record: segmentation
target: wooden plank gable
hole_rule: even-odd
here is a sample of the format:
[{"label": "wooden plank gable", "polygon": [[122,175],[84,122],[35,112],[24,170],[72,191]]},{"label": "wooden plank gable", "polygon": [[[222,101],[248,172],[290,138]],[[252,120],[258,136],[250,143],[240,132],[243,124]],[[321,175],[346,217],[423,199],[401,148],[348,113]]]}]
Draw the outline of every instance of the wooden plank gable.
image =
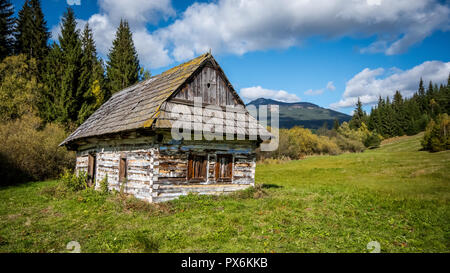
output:
[{"label": "wooden plank gable", "polygon": [[194,77],[191,81],[185,84],[178,93],[173,96],[172,101],[176,101],[179,100],[193,103],[195,97],[202,97],[203,104],[208,104],[222,106],[236,106],[241,105],[245,107],[238,96],[224,78],[218,68],[217,68],[210,64],[204,66]]}]

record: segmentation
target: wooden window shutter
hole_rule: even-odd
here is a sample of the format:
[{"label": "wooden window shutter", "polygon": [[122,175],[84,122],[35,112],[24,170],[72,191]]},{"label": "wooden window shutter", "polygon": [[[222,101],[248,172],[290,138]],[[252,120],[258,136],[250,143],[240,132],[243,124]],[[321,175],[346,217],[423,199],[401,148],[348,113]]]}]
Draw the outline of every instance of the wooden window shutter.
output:
[{"label": "wooden window shutter", "polygon": [[206,156],[202,155],[189,155],[188,159],[187,174],[187,180],[193,182],[201,182],[206,180],[207,176],[207,166],[208,160]]},{"label": "wooden window shutter", "polygon": [[127,175],[127,160],[125,156],[121,156],[120,158],[119,165],[119,181],[122,182],[126,179]]},{"label": "wooden window shutter", "polygon": [[95,182],[95,156],[92,154],[88,154],[88,171],[87,176],[88,174],[88,180],[87,182],[88,186],[92,186]]},{"label": "wooden window shutter", "polygon": [[233,162],[231,155],[228,159],[227,170],[227,178],[230,178],[231,180],[232,176]]},{"label": "wooden window shutter", "polygon": [[216,168],[215,167],[216,174],[215,172],[216,181],[219,182],[231,182],[232,180],[233,159],[232,155],[217,155]]},{"label": "wooden window shutter", "polygon": [[190,155],[188,157],[188,166],[187,179],[189,180],[193,178],[193,170],[194,166],[193,165],[193,157],[194,156]]},{"label": "wooden window shutter", "polygon": [[206,181],[207,175],[207,165],[208,159],[207,161],[207,156],[203,156],[202,169],[201,177],[203,177]]},{"label": "wooden window shutter", "polygon": [[219,176],[220,170],[220,163],[218,155],[217,158],[215,165],[215,180],[216,182],[220,180],[219,179],[220,175]]}]

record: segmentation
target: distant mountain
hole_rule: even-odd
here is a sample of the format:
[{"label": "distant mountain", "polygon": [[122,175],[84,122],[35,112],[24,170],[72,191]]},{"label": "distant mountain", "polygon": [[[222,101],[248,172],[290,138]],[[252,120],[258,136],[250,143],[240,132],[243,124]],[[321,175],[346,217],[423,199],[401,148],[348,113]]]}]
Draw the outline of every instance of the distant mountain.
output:
[{"label": "distant mountain", "polygon": [[[300,102],[290,103],[282,102],[270,99],[259,98],[247,104],[247,106],[252,105],[257,107],[261,105],[279,105],[279,122],[280,128],[291,128],[295,126],[301,126],[312,129],[319,129],[325,122],[331,128],[335,119],[337,119],[341,122],[348,121],[352,118],[349,115],[329,109],[324,108],[312,103],[306,102]],[[270,111],[268,114],[268,121],[270,124]]]}]

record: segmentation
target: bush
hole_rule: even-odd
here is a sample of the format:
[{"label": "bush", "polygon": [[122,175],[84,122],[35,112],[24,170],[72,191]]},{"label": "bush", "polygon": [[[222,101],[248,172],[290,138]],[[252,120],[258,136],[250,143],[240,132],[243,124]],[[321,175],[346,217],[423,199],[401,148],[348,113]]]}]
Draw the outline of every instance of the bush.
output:
[{"label": "bush", "polygon": [[338,131],[339,134],[346,138],[353,140],[358,141],[362,143],[362,138],[361,133],[356,130],[351,129],[348,123],[347,122],[343,122],[339,128]]},{"label": "bush", "polygon": [[338,134],[334,140],[339,147],[342,151],[351,152],[363,152],[365,148],[362,142],[361,141],[349,138],[346,137],[340,134]]},{"label": "bush", "polygon": [[107,194],[109,191],[108,177],[107,175],[100,181],[99,185],[100,183],[100,190],[103,194]]},{"label": "bush", "polygon": [[43,127],[41,121],[38,117],[28,114],[21,118],[14,120],[0,123],[0,172],[2,184],[11,184],[20,182],[41,180],[51,178],[56,178],[66,168],[72,168],[75,164],[75,153],[67,151],[65,147],[57,146],[65,139],[66,135],[64,130],[61,126],[54,124],[48,124]]},{"label": "bush", "polygon": [[375,148],[379,147],[382,139],[380,135],[379,135],[374,131],[370,131],[367,126],[363,121],[359,128],[355,130],[350,128],[349,123],[345,122],[338,128],[338,133],[346,138],[360,143],[364,145],[363,149],[364,151],[364,147],[369,148]]},{"label": "bush", "polygon": [[308,129],[300,127],[294,127],[288,130],[284,129],[280,130],[280,146],[279,150],[286,156],[293,159],[299,159],[309,155],[318,154],[338,154],[341,152],[338,146],[329,139],[328,137],[315,135]]},{"label": "bush", "polygon": [[374,133],[370,133],[364,140],[364,146],[368,148],[377,148],[380,146],[381,140],[381,139],[378,134]]},{"label": "bush", "polygon": [[433,152],[448,150],[450,149],[450,117],[446,114],[442,114],[437,117],[436,121],[432,120],[428,123],[424,136],[421,142],[423,149]]},{"label": "bush", "polygon": [[87,183],[87,173],[85,172],[81,172],[77,174],[73,173],[69,170],[66,169],[60,178],[60,182],[69,190],[74,191],[78,191],[83,190],[88,188]]},{"label": "bush", "polygon": [[368,133],[373,134],[368,131],[360,130],[353,130],[349,128],[348,123],[344,122],[341,129],[340,127],[338,131],[324,128],[318,131],[319,135],[313,134],[311,130],[301,127],[294,127],[290,129],[279,129],[279,145],[277,150],[272,152],[261,152],[257,148],[257,159],[260,161],[264,161],[268,158],[285,159],[300,159],[310,155],[321,154],[337,155],[345,151],[350,152],[361,152],[365,149],[362,140],[365,135]]}]

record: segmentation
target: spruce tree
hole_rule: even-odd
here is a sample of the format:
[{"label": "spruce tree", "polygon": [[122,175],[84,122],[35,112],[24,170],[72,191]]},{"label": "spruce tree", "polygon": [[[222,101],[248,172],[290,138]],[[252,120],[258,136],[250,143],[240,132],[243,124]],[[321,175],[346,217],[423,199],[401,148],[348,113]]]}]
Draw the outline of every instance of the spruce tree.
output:
[{"label": "spruce tree", "polygon": [[29,2],[29,0],[25,0],[21,10],[18,13],[18,17],[16,21],[15,32],[15,41],[14,48],[15,54],[19,54],[29,52],[31,47],[32,38],[31,37],[31,31],[28,31],[33,28],[32,15],[31,8]]},{"label": "spruce tree", "polygon": [[374,127],[376,128],[377,132],[383,136],[385,136],[385,133],[383,125],[384,120],[383,120],[385,108],[385,102],[384,100],[380,95],[379,98],[375,113],[373,113],[374,117],[373,116],[374,122]]},{"label": "spruce tree", "polygon": [[48,47],[47,43],[51,36],[49,30],[48,32],[47,24],[42,11],[40,0],[30,0],[31,12],[32,10],[34,24],[33,35],[34,46],[35,46],[32,56],[38,61],[38,65],[45,57],[48,53]]},{"label": "spruce tree", "polygon": [[375,107],[372,107],[370,113],[370,115],[368,117],[368,122],[367,126],[370,131],[377,131],[377,129],[376,114],[378,111],[379,110]]},{"label": "spruce tree", "polygon": [[35,58],[38,63],[38,69],[40,69],[43,61],[47,54],[49,49],[47,44],[50,37],[50,32],[48,32],[47,23],[44,17],[39,0],[26,0],[22,8],[19,12],[15,31],[15,54],[26,54],[30,58]]},{"label": "spruce tree", "polygon": [[426,111],[425,94],[425,89],[424,87],[422,78],[420,78],[419,87],[417,94],[417,101],[419,105],[421,111]]},{"label": "spruce tree", "polygon": [[340,123],[338,119],[336,118],[335,117],[333,124],[333,130],[337,131],[339,129],[340,125]]},{"label": "spruce tree", "polygon": [[104,71],[102,61],[98,59],[95,44],[93,37],[92,31],[89,27],[89,24],[86,24],[82,36],[82,45],[83,55],[81,61],[81,71],[80,78],[79,93],[82,93],[83,99],[78,115],[78,119],[77,123],[80,124],[84,122],[108,97],[104,85]]},{"label": "spruce tree", "polygon": [[443,107],[443,113],[445,113],[450,114],[450,72],[449,74],[448,81],[446,86],[443,87],[443,95],[442,93],[443,101],[442,103]]},{"label": "spruce tree", "polygon": [[14,19],[13,17],[14,11],[12,4],[7,0],[0,0],[0,61],[6,57],[11,55],[13,51],[13,41],[11,37],[13,33],[13,29]]},{"label": "spruce tree", "polygon": [[382,115],[382,123],[383,131],[385,136],[390,137],[395,136],[395,131],[394,122],[395,124],[394,113],[393,108],[391,103],[389,97],[387,97],[385,103]]},{"label": "spruce tree", "polygon": [[63,71],[63,57],[61,49],[57,43],[53,43],[45,60],[43,68],[44,73],[42,74],[43,78],[44,86],[43,91],[40,97],[39,110],[40,115],[42,119],[46,122],[50,122],[56,120],[58,116],[61,111],[65,106],[64,99],[61,95],[61,82]]},{"label": "spruce tree", "polygon": [[405,134],[405,128],[407,127],[406,112],[405,114],[404,103],[403,98],[400,92],[399,93],[398,89],[394,95],[393,103],[394,117],[393,131],[394,135],[401,136]]},{"label": "spruce tree", "polygon": [[356,108],[354,112],[353,116],[349,123],[351,129],[356,129],[360,128],[363,122],[366,122],[366,114],[363,110],[362,108],[362,104],[358,96],[358,102],[357,100]]},{"label": "spruce tree", "polygon": [[410,99],[405,102],[406,113],[408,118],[407,119],[406,135],[412,135],[416,134],[420,132],[419,124],[419,120],[421,115],[420,113],[420,109],[419,105],[415,99]]},{"label": "spruce tree", "polygon": [[127,21],[121,20],[119,27],[118,27],[113,45],[108,55],[107,70],[107,78],[109,90],[112,94],[120,90],[136,83],[139,79],[139,75],[140,67],[137,53],[134,44],[129,26]]},{"label": "spruce tree", "polygon": [[59,114],[57,119],[62,122],[75,122],[78,118],[78,112],[81,106],[83,99],[83,94],[78,87],[80,83],[80,72],[82,52],[81,43],[79,32],[76,28],[76,22],[73,10],[69,7],[63,15],[61,29],[61,34],[59,37],[59,42],[62,54],[62,72],[60,94],[63,105],[60,106],[58,110]]}]

